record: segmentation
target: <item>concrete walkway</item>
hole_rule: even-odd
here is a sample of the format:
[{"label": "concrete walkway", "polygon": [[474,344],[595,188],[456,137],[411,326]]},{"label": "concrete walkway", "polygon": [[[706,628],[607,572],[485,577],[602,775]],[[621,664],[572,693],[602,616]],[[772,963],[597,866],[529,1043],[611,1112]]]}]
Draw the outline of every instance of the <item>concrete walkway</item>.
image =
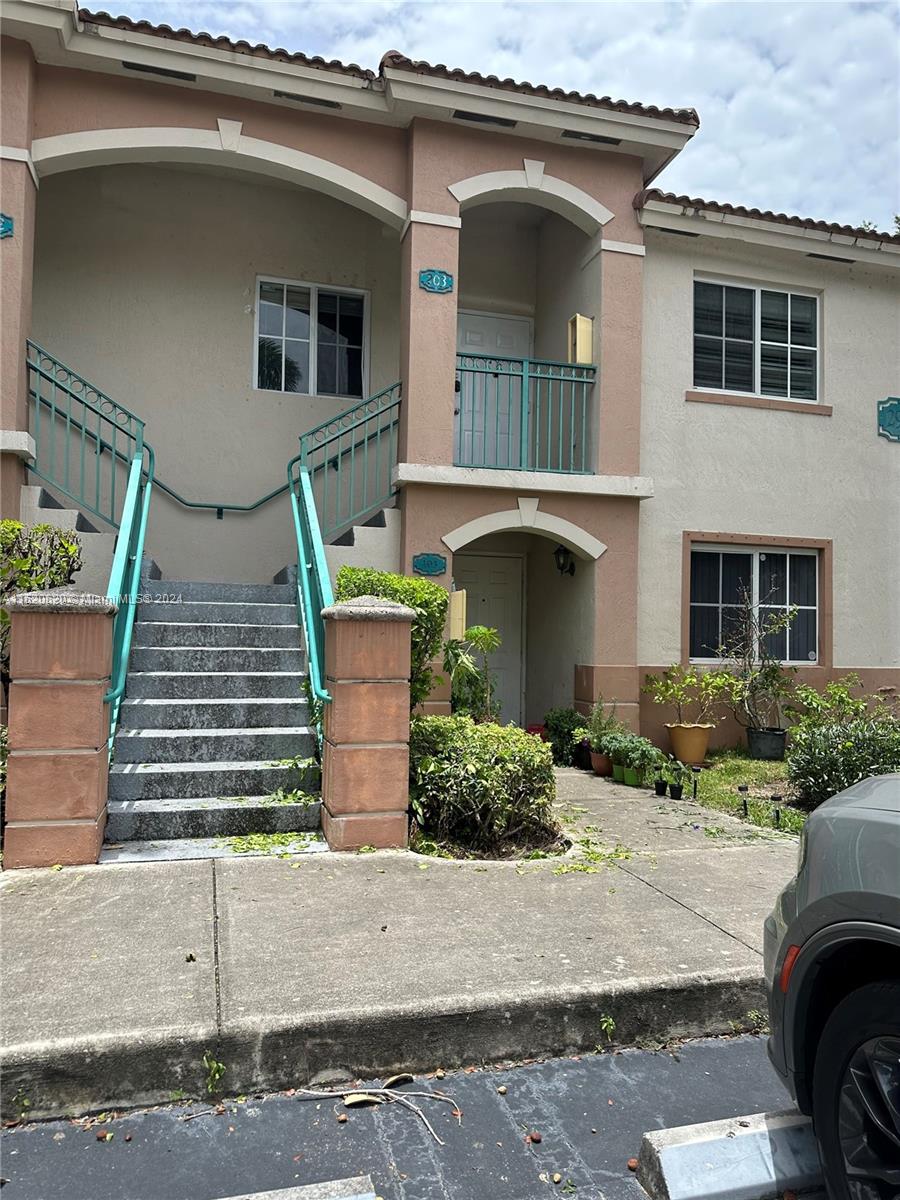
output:
[{"label": "concrete walkway", "polygon": [[614,1020],[613,1044],[658,1044],[677,1037],[730,1031],[764,1006],[760,923],[795,868],[796,839],[762,833],[731,818],[573,772],[560,772],[561,811],[575,838],[588,837],[591,848],[621,846],[632,856],[594,865],[576,857],[521,863],[448,862],[395,852],[116,865],[7,873],[2,879],[4,1096],[6,1118],[148,1103],[205,1092],[204,1053],[226,1066],[222,1087],[232,1095],[326,1079],[376,1076],[396,1068],[422,1070],[594,1049]]}]

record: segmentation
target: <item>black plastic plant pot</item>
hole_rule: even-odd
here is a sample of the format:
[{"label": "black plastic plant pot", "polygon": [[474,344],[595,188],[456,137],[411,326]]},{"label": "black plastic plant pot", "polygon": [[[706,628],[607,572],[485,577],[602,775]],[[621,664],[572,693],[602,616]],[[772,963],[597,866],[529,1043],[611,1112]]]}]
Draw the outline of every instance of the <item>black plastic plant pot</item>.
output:
[{"label": "black plastic plant pot", "polygon": [[663,779],[656,779],[654,782],[655,794],[659,797],[663,797],[666,795],[667,785],[666,781]]},{"label": "black plastic plant pot", "polygon": [[683,793],[683,785],[679,784],[669,784],[669,795],[674,800],[681,800]]},{"label": "black plastic plant pot", "polygon": [[783,760],[785,752],[786,730],[774,728],[766,728],[760,729],[748,728],[747,732],[748,748],[750,758],[756,760],[779,761]]}]

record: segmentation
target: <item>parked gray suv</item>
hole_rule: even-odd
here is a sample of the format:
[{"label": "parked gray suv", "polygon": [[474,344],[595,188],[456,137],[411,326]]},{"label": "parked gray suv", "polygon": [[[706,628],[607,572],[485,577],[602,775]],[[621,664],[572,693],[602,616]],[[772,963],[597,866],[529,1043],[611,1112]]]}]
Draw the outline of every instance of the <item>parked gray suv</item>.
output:
[{"label": "parked gray suv", "polygon": [[831,1200],[900,1200],[900,773],[867,779],[834,796],[810,815],[801,838],[797,877],[784,889],[765,925],[765,967],[772,1032],[768,1049],[773,1064],[803,1112],[812,1116]]}]

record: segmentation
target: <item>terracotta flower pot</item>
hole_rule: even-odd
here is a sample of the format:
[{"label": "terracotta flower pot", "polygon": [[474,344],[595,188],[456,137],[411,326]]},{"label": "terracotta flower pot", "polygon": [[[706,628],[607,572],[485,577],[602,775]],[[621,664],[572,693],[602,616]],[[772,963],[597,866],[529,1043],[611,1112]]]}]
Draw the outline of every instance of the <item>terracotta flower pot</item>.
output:
[{"label": "terracotta flower pot", "polygon": [[618,782],[624,782],[624,765],[616,763],[614,763],[612,769],[613,779]]},{"label": "terracotta flower pot", "polygon": [[712,724],[667,724],[673,753],[676,759],[688,765],[698,765],[704,763],[708,748],[711,730],[716,726]]},{"label": "terracotta flower pot", "polygon": [[590,755],[591,765],[595,774],[599,776],[609,776],[613,774],[613,766],[611,758],[607,755],[591,750]]}]

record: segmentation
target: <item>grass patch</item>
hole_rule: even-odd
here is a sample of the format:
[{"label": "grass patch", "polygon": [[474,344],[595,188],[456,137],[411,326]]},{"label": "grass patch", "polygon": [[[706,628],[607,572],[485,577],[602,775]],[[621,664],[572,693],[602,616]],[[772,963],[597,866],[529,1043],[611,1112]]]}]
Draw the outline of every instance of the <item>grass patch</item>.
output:
[{"label": "grass patch", "polygon": [[[759,828],[770,830],[777,828],[784,832],[799,834],[808,815],[790,805],[791,789],[787,776],[787,763],[754,760],[738,750],[713,751],[709,757],[712,765],[700,773],[697,800],[703,806],[738,817]],[[773,793],[783,796],[780,825],[775,826],[774,809],[770,799]],[[738,785],[748,785],[747,798],[748,815],[744,817],[742,797],[737,792]]]}]

